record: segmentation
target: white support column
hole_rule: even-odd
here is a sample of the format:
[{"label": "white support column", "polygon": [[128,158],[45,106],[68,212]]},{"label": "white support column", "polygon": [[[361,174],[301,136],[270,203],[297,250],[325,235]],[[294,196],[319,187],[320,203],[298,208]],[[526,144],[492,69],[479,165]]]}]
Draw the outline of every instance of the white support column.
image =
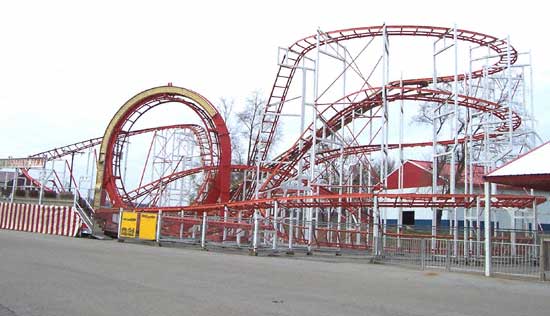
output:
[{"label": "white support column", "polygon": [[[404,176],[403,171],[404,155],[403,151],[404,131],[404,98],[403,100],[404,90],[402,76],[401,74],[400,85],[401,91],[400,93],[401,95],[399,117],[399,158],[398,181],[398,191],[400,195],[403,194],[403,184]],[[403,208],[401,205],[398,210],[398,219],[397,232],[398,236],[397,242],[397,246],[400,250],[401,246],[401,238],[403,222]]]},{"label": "white support column", "polygon": [[274,231],[272,239],[272,248],[273,252],[276,252],[277,250],[278,229],[278,214],[279,210],[278,206],[278,202],[276,199],[274,202],[274,210],[273,223]]},{"label": "white support column", "polygon": [[537,123],[535,119],[534,102],[534,97],[533,93],[534,91],[533,76],[533,72],[532,55],[530,50],[529,52],[529,89],[530,101],[530,105],[529,110],[530,108],[531,124],[531,143],[530,145],[534,147],[536,142],[536,135],[535,131],[537,130]]},{"label": "white support column", "polygon": [[511,55],[511,51],[510,38],[511,37],[507,36],[506,41],[507,45],[506,50],[507,61],[506,78],[507,76],[506,83],[506,88],[508,111],[508,119],[509,131],[508,129],[509,137],[509,149],[511,150],[513,147],[513,130],[514,132],[513,124],[512,95],[512,89],[513,81],[512,83]]},{"label": "white support column", "polygon": [[[306,99],[307,92],[306,88],[307,80],[307,71],[305,63],[305,59],[303,59],[302,63],[302,93],[300,113],[300,135],[304,134],[305,128],[305,117],[306,105],[307,97]],[[303,159],[300,159],[298,163],[298,175],[302,174],[303,163]],[[299,139],[299,151],[302,152],[303,146],[303,139]]]},{"label": "white support column", "polygon": [[122,222],[123,208],[121,208],[119,209],[118,218],[118,224],[117,235],[117,239],[121,240],[120,239],[120,237]]},{"label": "white support column", "polygon": [[41,172],[40,183],[39,197],[38,204],[41,205],[42,205],[44,193],[44,187],[47,182],[47,179],[52,175],[53,171],[52,169],[52,171],[48,177],[46,177],[46,170],[44,169],[43,168]]},{"label": "white support column", "polygon": [[[432,190],[432,194],[437,194],[437,182],[438,178],[437,165],[438,160],[437,151],[437,122],[435,118],[436,114],[436,108],[435,105],[432,114],[434,118],[432,122]],[[431,235],[432,235],[431,242],[431,246],[432,252],[436,247],[437,223],[437,217],[438,209],[435,207],[432,208]],[[433,69],[432,84],[436,90],[437,88],[437,81],[436,42],[433,42]]]},{"label": "white support column", "polygon": [[[473,173],[471,173],[472,155],[473,149],[471,150],[472,143],[471,120],[472,122],[471,110],[467,108],[465,118],[465,133],[464,140],[465,138],[464,149],[464,194],[473,194],[473,190],[470,190],[470,186],[473,182]],[[471,231],[472,225],[472,211],[470,207],[465,207],[463,211],[464,222],[463,237],[463,253],[465,258],[468,258],[472,249]],[[470,73],[465,74],[466,81],[464,81],[465,87],[465,95],[470,96],[471,70],[470,68]],[[471,61],[471,48],[469,51],[469,57]],[[472,201],[470,196],[469,201]],[[469,67],[471,68],[471,62]]]},{"label": "white support column", "polygon": [[491,190],[489,182],[484,182],[485,205],[484,210],[484,229],[485,241],[484,239],[485,247],[485,276],[491,276],[492,272],[492,246],[491,242],[492,238],[491,233]]},{"label": "white support column", "polygon": [[517,253],[517,247],[516,243],[517,243],[516,229],[517,225],[516,216],[516,211],[515,209],[509,211],[510,218],[511,222],[511,227],[512,229],[510,233],[511,253],[512,257],[515,257]]},{"label": "white support column", "polygon": [[242,198],[243,201],[247,199],[247,179],[248,173],[247,175],[247,170],[244,170],[243,175],[243,183],[242,196],[241,194]]},{"label": "white support column", "polygon": [[201,233],[201,247],[202,249],[206,249],[206,238],[207,220],[207,213],[205,212],[203,212],[202,224]]},{"label": "white support column", "polygon": [[[342,208],[342,198],[340,197],[338,201],[340,206],[337,209],[337,235],[336,233],[337,239],[337,247],[340,248],[341,238],[341,234],[342,226],[341,228]],[[344,191],[343,190],[343,182],[344,164],[343,151],[343,147],[341,147],[340,150],[340,156],[339,160],[340,164],[339,175],[339,195],[343,195]]]},{"label": "white support column", "polygon": [[253,229],[253,236],[252,253],[253,255],[257,255],[258,247],[258,243],[259,223],[259,217],[258,210],[255,210],[254,213],[253,222],[254,220]]},{"label": "white support column", "polygon": [[307,215],[308,220],[307,224],[308,229],[307,238],[308,238],[307,243],[307,255],[311,255],[312,254],[312,250],[313,230],[313,208],[308,208],[308,217]]},{"label": "white support column", "polygon": [[[386,25],[383,26],[383,61],[382,96],[383,116],[382,139],[382,159],[380,177],[383,192],[386,192],[387,188],[388,162],[388,153],[389,131],[389,118],[387,94],[387,87],[389,79],[389,43]],[[383,222],[383,241],[384,247],[386,242],[387,222],[387,210],[382,208]]]},{"label": "white support column", "polygon": [[380,244],[379,237],[380,239],[379,230],[379,213],[378,200],[378,196],[374,196],[373,201],[373,232],[374,254],[379,256],[380,252],[379,246]]},{"label": "white support column", "polygon": [[157,217],[156,234],[156,242],[160,245],[161,234],[162,222],[162,210],[159,210],[158,213]]},{"label": "white support column", "polygon": [[[236,229],[236,242],[238,247],[242,246],[241,245],[241,241],[242,227],[241,229],[240,227]],[[239,211],[237,216],[237,220],[239,224],[241,223],[242,219],[242,211]]]},{"label": "white support column", "polygon": [[465,208],[464,211],[463,226],[463,255],[466,259],[469,255],[469,226],[470,228],[469,221],[469,209]]},{"label": "white support column", "polygon": [[[535,244],[538,244],[538,217],[537,202],[534,198],[532,205],[532,210],[533,214],[532,221],[532,225],[531,230],[534,236],[534,240]],[[538,257],[539,251],[539,247],[535,247],[535,252],[537,257]],[[533,197],[534,195],[534,190],[532,189],[531,188],[530,193]]]},{"label": "white support column", "polygon": [[481,213],[481,205],[480,196],[476,197],[476,255],[478,258],[481,254],[481,229],[480,227],[481,223],[480,219]]},{"label": "white support column", "polygon": [[[434,119],[432,123],[432,189],[431,194],[437,194],[438,173],[437,166],[438,166],[437,145],[437,121]],[[431,242],[431,246],[432,252],[436,247],[437,223],[437,219],[438,207],[432,207],[431,235],[432,235]],[[436,86],[437,84],[436,74],[435,51],[435,43],[434,45],[434,70],[433,81]],[[432,113],[435,118],[436,111],[434,107],[433,113]]]},{"label": "white support column", "polygon": [[293,245],[294,225],[294,216],[295,210],[293,209],[289,209],[289,225],[288,236],[289,234],[288,243],[288,249],[287,254],[294,254],[293,249]]},{"label": "white support column", "polygon": [[[224,224],[227,225],[228,217],[228,210],[227,206],[224,206]],[[222,242],[225,242],[227,239],[227,228],[228,227],[224,226],[223,233]]]},{"label": "white support column", "polygon": [[14,201],[15,194],[16,192],[16,188],[18,184],[19,174],[19,170],[20,169],[16,168],[14,170],[14,178],[12,182],[12,193],[10,199],[10,203],[13,203]]},{"label": "white support column", "polygon": [[312,136],[312,143],[310,151],[310,180],[309,185],[311,186],[315,178],[315,162],[316,152],[317,134],[318,108],[317,110],[318,102],[319,77],[320,55],[320,41],[321,31],[318,29],[316,37],[316,56],[314,72],[314,100],[312,108],[313,131]]},{"label": "white support column", "polygon": [[[450,194],[456,194],[456,149],[458,145],[458,132],[457,127],[459,118],[458,99],[458,48],[457,29],[456,23],[453,30],[454,62],[453,102],[453,118],[451,124],[451,130],[454,141],[451,152],[450,182]],[[453,220],[454,224],[453,229],[453,252],[454,256],[458,256],[458,215],[457,207],[453,207]]]},{"label": "white support column", "polygon": [[537,201],[535,200],[533,200],[533,207],[532,205],[533,213],[532,229],[535,233],[535,237],[537,237],[539,229],[538,214]]},{"label": "white support column", "polygon": [[5,192],[7,190],[8,178],[8,172],[5,172],[4,175],[4,188]]},{"label": "white support column", "polygon": [[[372,186],[372,166],[369,164],[367,167],[367,172],[368,170],[367,177],[367,193],[370,193],[369,194],[373,193]],[[368,245],[369,241],[371,226],[372,228],[375,226],[368,224],[367,225],[366,244]],[[367,216],[370,216],[374,221],[373,217],[374,219],[373,209],[371,209],[367,211]],[[372,139],[372,131],[370,131],[369,135],[369,139]],[[372,109],[369,114],[371,118],[372,116]],[[373,124],[369,124],[371,129]],[[373,238],[374,240],[374,236],[373,234]]]},{"label": "white support column", "polygon": [[[357,219],[358,223],[358,228],[356,236],[356,244],[360,247],[361,241],[362,219],[362,217],[363,207],[359,207],[357,216],[358,215]],[[362,190],[363,184],[363,163],[359,161],[359,187],[358,191],[359,193],[363,193],[363,188]]]}]

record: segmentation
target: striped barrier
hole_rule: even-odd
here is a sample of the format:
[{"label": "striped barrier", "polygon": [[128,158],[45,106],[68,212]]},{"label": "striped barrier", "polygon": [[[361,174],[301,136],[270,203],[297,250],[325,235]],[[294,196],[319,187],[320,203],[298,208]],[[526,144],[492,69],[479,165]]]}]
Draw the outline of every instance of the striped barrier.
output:
[{"label": "striped barrier", "polygon": [[0,229],[5,229],[30,232],[68,236],[72,237],[76,236],[82,224],[82,221],[79,214],[71,207],[44,205],[28,204],[0,203]]}]

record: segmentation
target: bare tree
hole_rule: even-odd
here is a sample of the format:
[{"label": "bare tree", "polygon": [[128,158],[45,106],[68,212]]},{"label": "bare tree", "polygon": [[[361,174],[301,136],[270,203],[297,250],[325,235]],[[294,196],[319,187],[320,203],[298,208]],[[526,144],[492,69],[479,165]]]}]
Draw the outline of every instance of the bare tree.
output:
[{"label": "bare tree", "polygon": [[219,103],[219,109],[220,113],[226,124],[227,125],[229,126],[231,122],[231,116],[233,112],[234,108],[234,104],[235,102],[233,98],[229,98],[221,97]]},{"label": "bare tree", "polygon": [[[433,126],[436,123],[436,136],[441,133],[443,126],[449,126],[445,124],[451,116],[443,114],[444,107],[439,106],[434,110],[433,106],[429,103],[425,103],[420,106],[417,115],[413,117],[412,122]],[[456,174],[459,175],[464,171],[466,158],[466,149],[465,144],[459,144],[455,150],[456,163],[455,168]],[[442,170],[448,163],[448,157],[444,155],[438,155],[437,163],[434,169],[437,170],[437,174],[441,174]],[[463,134],[466,128],[466,122],[460,115],[457,121],[458,121],[458,125],[456,129],[456,134],[459,135]],[[438,153],[448,152],[453,148],[454,144],[450,144],[448,145],[441,145],[436,149]],[[450,193],[450,179],[447,180],[442,189],[442,193]],[[479,127],[473,132],[476,133]]]},{"label": "bare tree", "polygon": [[[243,108],[239,111],[235,111],[235,100],[227,98],[221,98],[218,105],[221,114],[226,123],[231,136],[232,152],[232,164],[243,164],[247,163],[251,165],[255,163],[250,161],[254,144],[260,128],[264,112],[266,100],[259,89],[251,92],[245,100]],[[234,188],[243,181],[241,173],[233,173],[232,184]],[[273,144],[280,140],[282,135],[281,128],[282,122],[279,121],[279,127],[274,135]]]},{"label": "bare tree", "polygon": [[247,164],[251,164],[251,152],[259,130],[263,114],[265,103],[266,101],[259,90],[254,90],[246,99],[244,109],[236,114],[239,127],[239,133],[244,146],[246,149]]}]

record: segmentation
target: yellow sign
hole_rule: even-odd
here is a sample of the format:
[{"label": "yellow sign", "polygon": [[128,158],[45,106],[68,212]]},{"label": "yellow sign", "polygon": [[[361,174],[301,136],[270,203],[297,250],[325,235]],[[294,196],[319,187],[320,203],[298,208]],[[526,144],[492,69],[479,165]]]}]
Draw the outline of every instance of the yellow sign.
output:
[{"label": "yellow sign", "polygon": [[137,213],[124,211],[122,213],[122,218],[120,221],[120,236],[118,237],[134,238],[136,237],[137,219]]},{"label": "yellow sign", "polygon": [[139,239],[146,240],[156,240],[157,222],[157,214],[153,213],[141,213],[140,217],[139,234]]}]

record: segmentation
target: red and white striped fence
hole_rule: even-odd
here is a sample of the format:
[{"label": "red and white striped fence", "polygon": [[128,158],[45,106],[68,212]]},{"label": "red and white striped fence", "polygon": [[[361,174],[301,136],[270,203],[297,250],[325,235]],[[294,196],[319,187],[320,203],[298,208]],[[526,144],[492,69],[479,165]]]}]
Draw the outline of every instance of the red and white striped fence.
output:
[{"label": "red and white striped fence", "polygon": [[0,203],[0,229],[5,229],[59,235],[75,237],[76,236],[82,224],[82,221],[79,214],[71,207],[44,205],[28,204]]}]

